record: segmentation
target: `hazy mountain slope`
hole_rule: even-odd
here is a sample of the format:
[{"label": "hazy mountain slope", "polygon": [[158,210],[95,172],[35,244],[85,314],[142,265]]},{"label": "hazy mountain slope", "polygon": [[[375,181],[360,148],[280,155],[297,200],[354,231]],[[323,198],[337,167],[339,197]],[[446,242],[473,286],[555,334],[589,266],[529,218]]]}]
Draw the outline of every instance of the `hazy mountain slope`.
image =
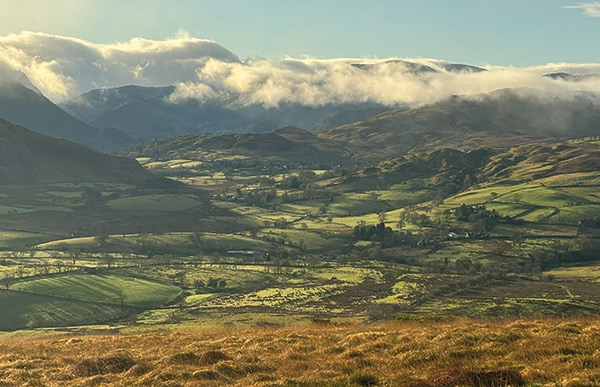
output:
[{"label": "hazy mountain slope", "polygon": [[125,153],[133,157],[148,155],[155,157],[199,159],[202,154],[218,154],[223,158],[230,156],[243,156],[263,160],[272,160],[305,163],[345,163],[350,161],[349,154],[344,150],[344,145],[332,140],[321,139],[308,130],[292,127],[285,127],[267,133],[249,134],[231,134],[225,135],[203,134],[188,135],[160,140],[150,144],[130,148]]},{"label": "hazy mountain slope", "polygon": [[345,143],[355,158],[367,160],[380,160],[414,151],[440,148],[473,149],[487,146],[498,147],[527,143],[548,138],[573,138],[600,134],[600,105],[596,98],[582,93],[565,99],[548,97],[534,90],[514,90],[508,89],[474,97],[454,97],[434,104],[403,110],[392,111],[361,122],[324,130],[318,133],[319,137]]},{"label": "hazy mountain slope", "polygon": [[[223,96],[205,101],[188,100],[171,103],[168,98],[175,87],[156,87],[126,86],[121,88],[92,90],[71,101],[64,102],[60,106],[68,112],[91,125],[100,128],[116,128],[125,132],[137,142],[147,142],[156,138],[163,138],[192,133],[257,133],[270,131],[285,126],[296,126],[311,129],[319,125],[325,120],[334,120],[325,127],[341,125],[370,117],[390,109],[381,105],[369,103],[355,105],[349,104],[329,104],[321,106],[309,106],[297,104],[281,104],[277,107],[265,107],[259,104],[247,104],[233,96]],[[340,117],[335,115],[343,111]]]},{"label": "hazy mountain slope", "polygon": [[144,170],[136,161],[128,158],[107,155],[79,144],[63,139],[54,138],[38,134],[4,120],[0,119],[0,181],[5,184],[73,182],[115,182],[141,185],[161,179]]},{"label": "hazy mountain slope", "polygon": [[350,124],[368,119],[391,110],[394,110],[387,107],[364,107],[360,108],[339,110],[326,118],[318,125],[314,129],[318,131]]},{"label": "hazy mountain slope", "polygon": [[0,117],[16,124],[21,125],[39,133],[50,136],[64,138],[88,145],[98,149],[109,150],[128,145],[129,141],[126,136],[118,131],[101,131],[73,117],[43,96],[17,82],[11,81],[0,82]]}]

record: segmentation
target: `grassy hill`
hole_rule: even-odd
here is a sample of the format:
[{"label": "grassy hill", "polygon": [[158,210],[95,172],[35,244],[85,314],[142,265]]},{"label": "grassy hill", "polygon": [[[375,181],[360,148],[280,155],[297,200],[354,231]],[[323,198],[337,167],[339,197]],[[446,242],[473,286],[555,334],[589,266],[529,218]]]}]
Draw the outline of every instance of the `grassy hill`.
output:
[{"label": "grassy hill", "polygon": [[209,134],[188,135],[160,140],[144,146],[134,146],[124,153],[136,157],[150,156],[157,158],[201,160],[208,157],[224,159],[239,157],[257,160],[263,160],[302,163],[326,163],[330,164],[345,163],[350,162],[350,156],[341,143],[317,137],[311,132],[300,128],[290,127],[285,127],[267,133],[216,135]]},{"label": "grassy hill", "polygon": [[49,137],[32,132],[22,127],[14,125],[0,118],[0,178],[4,184],[15,184],[34,183],[39,184],[73,182],[108,182],[141,185],[154,181],[162,180],[143,169],[135,160],[107,155],[71,141]]},{"label": "grassy hill", "polygon": [[600,126],[600,108],[593,98],[585,94],[577,95],[569,99],[546,96],[533,89],[506,89],[483,95],[467,97],[456,96],[434,104],[388,112],[367,120],[352,124],[324,130],[318,133],[320,137],[344,143],[356,159],[368,161],[380,160],[405,154],[411,151],[428,150],[445,147],[463,150],[468,150],[485,147],[503,147],[529,143],[549,138],[573,138],[598,135]]},{"label": "grassy hill", "polygon": [[551,181],[570,177],[574,178],[596,173],[600,168],[600,148],[595,137],[565,142],[543,142],[506,148],[484,148],[468,151],[452,149],[442,149],[424,152],[416,152],[374,164],[345,179],[346,184],[350,184],[355,188],[371,185],[383,187],[407,182],[415,179],[427,181],[429,186],[442,186],[450,183],[455,185],[454,190],[464,189],[473,184],[514,184],[542,180],[549,185],[557,185]]}]

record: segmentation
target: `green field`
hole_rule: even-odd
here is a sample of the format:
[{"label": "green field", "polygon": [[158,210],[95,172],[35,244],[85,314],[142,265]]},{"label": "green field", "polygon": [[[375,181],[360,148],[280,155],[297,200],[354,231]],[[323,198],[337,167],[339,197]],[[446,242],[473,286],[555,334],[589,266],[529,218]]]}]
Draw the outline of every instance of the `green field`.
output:
[{"label": "green field", "polygon": [[45,241],[52,240],[57,238],[57,236],[45,234],[18,231],[0,230],[0,248],[4,248],[21,247],[34,245]]},{"label": "green field", "polygon": [[526,188],[500,196],[500,200],[503,202],[508,202],[528,204],[539,206],[558,207],[574,206],[575,205],[587,204],[590,202],[583,198],[564,192],[560,190],[546,187],[536,187],[534,188]]},{"label": "green field", "polygon": [[[229,234],[180,232],[182,233],[151,234],[147,235],[132,234],[126,235],[109,235],[104,243],[105,248],[113,252],[126,251],[134,251],[141,248],[145,251],[152,248],[158,252],[184,252],[190,254],[201,251],[218,252],[224,253],[229,250],[265,250],[270,248],[271,244],[265,241],[251,238],[243,235]],[[37,245],[37,249],[51,250],[67,248],[86,249],[97,249],[98,243],[94,237],[91,237],[58,240]]]},{"label": "green field", "polygon": [[146,308],[155,307],[170,301],[182,290],[174,285],[153,282],[138,278],[107,274],[67,274],[38,279],[21,281],[11,286],[9,290],[15,290],[65,299],[69,299],[103,304],[124,305]]},{"label": "green field", "polygon": [[380,199],[378,193],[374,192],[363,193],[350,193],[341,195],[335,198],[333,202],[328,207],[328,213],[329,213],[335,216],[349,216],[362,215],[370,213],[390,210],[392,206],[386,202]]},{"label": "green field", "polygon": [[332,237],[325,237],[319,233],[292,229],[284,230],[269,228],[264,228],[258,235],[259,238],[263,238],[267,240],[272,240],[276,241],[281,240],[288,242],[295,246],[299,246],[302,245],[302,248],[311,251],[317,251],[326,249],[333,250],[343,241],[338,238]]},{"label": "green field", "polygon": [[[75,324],[124,323],[135,320],[143,324],[183,324],[207,326],[264,326],[320,320],[367,322],[391,319],[398,315],[431,314],[490,317],[596,313],[600,311],[599,286],[596,263],[582,264],[579,259],[593,260],[595,256],[579,252],[596,244],[600,233],[600,196],[595,185],[599,174],[590,172],[551,176],[548,162],[517,163],[524,155],[484,150],[489,159],[509,157],[504,175],[479,166],[455,167],[452,151],[439,153],[452,159],[432,160],[441,168],[424,167],[435,154],[411,155],[372,167],[360,165],[322,167],[277,163],[209,152],[139,160],[155,172],[184,183],[165,187],[94,183],[8,188],[0,192],[0,277],[4,306],[17,312],[3,319],[0,326],[9,329]],[[53,305],[55,312],[40,305]],[[408,161],[411,168],[399,168]]]},{"label": "green field", "polygon": [[0,310],[4,311],[0,315],[0,330],[11,330],[28,328],[93,324],[113,321],[132,312],[129,308],[116,305],[111,305],[50,297],[28,293],[0,290]]},{"label": "green field", "polygon": [[192,209],[200,206],[203,204],[191,196],[181,195],[144,195],[138,196],[115,199],[107,203],[109,207],[117,210],[140,211],[154,212],[171,211],[183,211]]}]

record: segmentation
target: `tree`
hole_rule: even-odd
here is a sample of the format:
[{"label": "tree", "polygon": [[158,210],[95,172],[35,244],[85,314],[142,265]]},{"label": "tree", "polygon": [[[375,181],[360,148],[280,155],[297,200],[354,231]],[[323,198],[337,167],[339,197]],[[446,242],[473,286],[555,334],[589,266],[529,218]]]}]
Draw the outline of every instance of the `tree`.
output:
[{"label": "tree", "polygon": [[511,238],[513,243],[513,246],[519,249],[521,248],[525,240],[525,239],[522,233],[520,232],[518,232]]},{"label": "tree", "polygon": [[13,274],[11,273],[9,274],[8,274],[3,278],[0,281],[7,291],[9,288],[15,280]]},{"label": "tree", "polygon": [[98,243],[99,247],[104,247],[105,243],[107,240],[109,235],[108,234],[108,226],[106,222],[102,222],[98,225],[94,238],[95,242]]},{"label": "tree", "polygon": [[463,189],[469,188],[472,184],[472,180],[471,176],[467,174],[464,179],[463,182]]},{"label": "tree", "polygon": [[279,217],[275,222],[275,227],[281,229],[287,229],[289,226],[289,222],[283,217]]},{"label": "tree", "polygon": [[300,239],[299,244],[299,246],[300,250],[305,251],[307,247],[305,242],[304,239]]},{"label": "tree", "polygon": [[106,253],[102,255],[101,261],[108,267],[106,268],[111,268],[113,263],[114,263],[114,259],[113,255]]},{"label": "tree", "polygon": [[402,216],[403,215],[401,215],[399,220],[398,220],[396,224],[398,229],[402,229],[405,225],[406,222],[405,221]]},{"label": "tree", "polygon": [[120,305],[123,306],[127,298],[126,294],[124,293],[122,289],[116,287],[115,292],[119,300]]}]

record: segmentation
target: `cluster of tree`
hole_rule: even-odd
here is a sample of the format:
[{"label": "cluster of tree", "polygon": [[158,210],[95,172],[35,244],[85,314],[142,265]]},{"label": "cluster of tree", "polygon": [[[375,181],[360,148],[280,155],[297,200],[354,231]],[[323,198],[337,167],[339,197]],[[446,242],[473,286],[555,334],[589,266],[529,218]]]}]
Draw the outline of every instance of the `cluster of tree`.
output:
[{"label": "cluster of tree", "polygon": [[409,205],[400,215],[398,223],[398,227],[403,227],[406,223],[410,223],[415,225],[421,228],[432,225],[431,219],[425,214],[421,213],[417,211],[415,206]]},{"label": "cluster of tree", "polygon": [[207,288],[214,289],[222,289],[226,288],[227,284],[226,280],[212,277],[210,277],[205,282],[201,280],[197,279],[194,282],[194,288],[199,289],[203,289]]},{"label": "cluster of tree", "polygon": [[389,237],[395,233],[391,228],[386,226],[384,221],[382,221],[376,225],[366,225],[365,221],[361,221],[354,227],[352,236],[355,240],[370,241],[375,241],[380,242]]},{"label": "cluster of tree", "polygon": [[303,190],[294,192],[285,192],[281,195],[280,200],[283,203],[290,203],[305,200],[326,198],[331,195],[327,191],[322,189],[312,183],[305,186]]},{"label": "cluster of tree", "polygon": [[279,182],[279,187],[285,189],[304,189],[307,184],[311,184],[316,180],[317,176],[313,171],[301,171],[297,174],[291,175],[284,178]]},{"label": "cluster of tree", "polygon": [[251,205],[265,206],[270,201],[276,198],[277,196],[275,187],[270,187],[266,188],[261,188],[253,190],[244,190],[236,189],[236,197],[237,198]]},{"label": "cluster of tree", "polygon": [[492,230],[498,220],[502,219],[509,220],[506,218],[502,218],[495,210],[489,211],[483,205],[473,206],[469,206],[462,204],[461,206],[454,210],[454,215],[457,220],[471,223],[473,232],[484,234]]},{"label": "cluster of tree", "polygon": [[531,252],[528,256],[529,260],[523,264],[523,272],[539,275],[543,271],[551,269],[566,264],[571,263],[593,261],[600,259],[600,241],[594,238],[585,236],[579,238],[571,245],[562,245],[556,244],[544,249],[538,249]]},{"label": "cluster of tree", "polygon": [[[413,234],[409,231],[394,231],[382,221],[376,225],[367,225],[361,220],[353,230],[353,239],[358,240],[380,242],[380,248],[388,248],[405,245],[406,246],[420,247],[432,245],[446,238],[447,232],[445,228],[436,226],[429,229],[423,230]],[[382,258],[376,255],[368,258],[380,260]]]}]

